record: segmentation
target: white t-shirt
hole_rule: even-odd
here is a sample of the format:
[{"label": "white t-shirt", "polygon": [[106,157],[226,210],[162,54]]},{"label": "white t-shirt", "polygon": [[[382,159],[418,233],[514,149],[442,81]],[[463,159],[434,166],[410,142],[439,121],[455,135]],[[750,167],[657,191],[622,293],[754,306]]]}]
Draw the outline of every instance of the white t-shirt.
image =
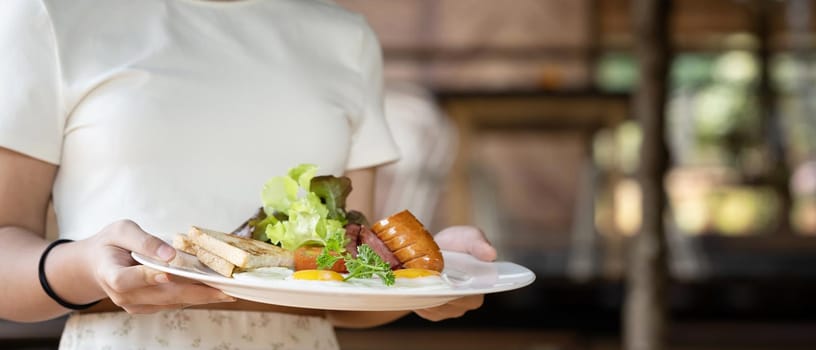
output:
[{"label": "white t-shirt", "polygon": [[347,170],[378,165],[396,159],[398,155],[382,115],[381,52],[375,36],[362,17],[322,0],[249,0],[235,1],[169,0],[1,0],[0,11],[0,145],[59,166],[53,196],[61,237],[75,239],[87,238],[112,221],[127,218],[138,222],[146,231],[166,239],[194,224],[230,232],[260,207],[260,191],[265,181],[300,163],[318,164],[320,173],[340,175]]}]

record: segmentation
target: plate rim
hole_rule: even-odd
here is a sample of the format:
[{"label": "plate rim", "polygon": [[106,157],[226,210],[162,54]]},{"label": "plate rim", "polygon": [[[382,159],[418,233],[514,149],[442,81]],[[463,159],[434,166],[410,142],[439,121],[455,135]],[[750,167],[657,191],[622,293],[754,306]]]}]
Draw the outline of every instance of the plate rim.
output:
[{"label": "plate rim", "polygon": [[[451,286],[451,288],[429,290],[406,288],[389,289],[385,287],[379,288],[360,286],[346,286],[316,285],[321,287],[317,288],[300,283],[296,284],[288,283],[284,280],[270,280],[270,283],[259,284],[250,280],[241,280],[222,276],[215,273],[209,274],[177,268],[168,264],[135,252],[131,252],[131,256],[139,263],[148,267],[167,273],[199,281],[244,288],[253,288],[269,290],[314,294],[341,294],[359,296],[406,297],[460,297],[472,295],[479,295],[497,293],[524,288],[535,281],[536,275],[528,268],[512,262],[506,261],[483,262],[466,253],[442,250],[444,255],[456,255],[463,259],[470,259],[472,263],[485,264],[508,264],[513,268],[520,270],[519,274],[525,276],[523,280],[513,283],[498,284],[485,288],[474,288],[466,286]],[[187,254],[194,258],[195,256],[179,251],[176,253]]]}]

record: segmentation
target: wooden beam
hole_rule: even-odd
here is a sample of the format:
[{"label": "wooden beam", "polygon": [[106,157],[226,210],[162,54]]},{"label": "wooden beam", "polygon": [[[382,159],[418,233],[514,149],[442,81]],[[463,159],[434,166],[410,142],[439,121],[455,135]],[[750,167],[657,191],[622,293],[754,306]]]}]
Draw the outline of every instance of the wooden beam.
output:
[{"label": "wooden beam", "polygon": [[770,44],[772,32],[771,4],[769,0],[758,0],[754,3],[753,12],[755,24],[755,34],[759,40],[759,49],[757,53],[759,64],[759,72],[758,91],[760,103],[758,107],[761,119],[760,135],[764,140],[769,157],[767,161],[771,164],[763,182],[768,183],[774,190],[779,197],[779,214],[775,230],[777,234],[793,233],[788,213],[791,213],[793,202],[789,188],[790,170],[788,166],[784,146],[784,136],[782,130],[784,126],[781,121],[777,110],[775,94],[772,87],[771,66],[771,49]]},{"label": "wooden beam", "polygon": [[634,240],[627,272],[627,285],[624,309],[624,350],[663,350],[666,324],[666,311],[665,288],[667,280],[666,242],[664,228],[664,215],[666,207],[666,193],[662,183],[670,161],[665,138],[665,110],[668,81],[669,47],[669,24],[670,0],[634,0],[632,4],[633,34],[635,41],[635,53],[639,63],[639,84],[633,100],[633,112],[642,129],[643,136],[640,154],[640,166],[637,173],[637,178],[641,188],[643,205],[641,230]]}]

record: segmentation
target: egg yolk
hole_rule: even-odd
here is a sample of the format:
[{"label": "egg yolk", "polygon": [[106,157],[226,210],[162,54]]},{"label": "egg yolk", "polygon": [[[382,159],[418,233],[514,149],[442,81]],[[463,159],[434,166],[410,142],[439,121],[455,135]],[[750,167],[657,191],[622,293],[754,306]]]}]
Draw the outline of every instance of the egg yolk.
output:
[{"label": "egg yolk", "polygon": [[343,281],[343,276],[335,271],[327,270],[317,270],[312,269],[308,270],[303,270],[297,271],[292,274],[293,279],[305,280],[324,281]]},{"label": "egg yolk", "polygon": [[408,268],[404,269],[400,269],[393,271],[396,278],[417,278],[433,276],[439,276],[440,274],[439,272],[432,270],[423,269],[415,268]]}]

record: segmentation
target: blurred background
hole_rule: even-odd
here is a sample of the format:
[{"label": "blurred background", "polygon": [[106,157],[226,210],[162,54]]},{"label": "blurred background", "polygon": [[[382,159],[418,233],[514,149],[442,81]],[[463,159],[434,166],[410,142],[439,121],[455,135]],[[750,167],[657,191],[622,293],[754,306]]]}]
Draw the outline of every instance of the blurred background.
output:
[{"label": "blurred background", "polygon": [[[413,316],[374,330],[340,330],[338,335],[344,349],[620,349],[626,269],[642,219],[641,190],[635,176],[640,161],[643,133],[632,115],[632,95],[638,88],[638,64],[634,52],[632,5],[628,0],[336,0],[340,4],[365,15],[383,44],[387,84],[386,111],[404,158],[378,174],[378,218],[408,207],[433,230],[460,223],[481,226],[499,251],[499,258],[529,266],[537,275],[536,283],[524,289],[487,296],[483,307],[459,319],[434,324]],[[669,147],[669,169],[661,181],[668,196],[666,223],[669,282],[665,299],[669,323],[666,330],[668,349],[812,349],[816,341],[816,69],[816,4],[809,0],[674,0],[669,16],[670,55],[665,137]],[[61,329],[61,320],[36,325],[0,324],[0,335],[10,347],[52,348]]]}]

